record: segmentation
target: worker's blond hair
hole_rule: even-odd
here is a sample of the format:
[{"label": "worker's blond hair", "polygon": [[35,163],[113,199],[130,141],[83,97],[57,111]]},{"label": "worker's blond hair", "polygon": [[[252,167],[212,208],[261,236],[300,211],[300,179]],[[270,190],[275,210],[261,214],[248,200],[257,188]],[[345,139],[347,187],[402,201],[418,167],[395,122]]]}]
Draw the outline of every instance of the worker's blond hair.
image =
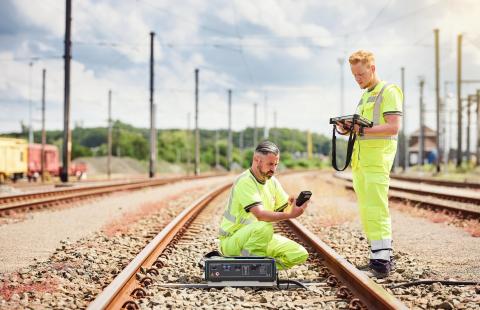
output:
[{"label": "worker's blond hair", "polygon": [[374,64],[375,64],[375,57],[373,53],[368,51],[363,50],[359,50],[355,52],[349,57],[349,62],[351,65],[355,65],[360,62],[365,65],[369,67]]}]

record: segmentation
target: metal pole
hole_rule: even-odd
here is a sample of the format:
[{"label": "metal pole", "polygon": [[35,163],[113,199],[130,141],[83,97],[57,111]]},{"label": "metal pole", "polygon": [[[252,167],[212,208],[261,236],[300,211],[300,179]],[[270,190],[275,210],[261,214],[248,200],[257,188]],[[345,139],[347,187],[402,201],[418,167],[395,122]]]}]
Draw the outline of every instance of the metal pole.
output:
[{"label": "metal pole", "polygon": [[65,49],[64,56],[64,127],[63,138],[62,169],[60,177],[62,182],[68,182],[68,178],[70,155],[71,146],[70,135],[70,129],[69,125],[70,121],[70,72],[71,50],[71,0],[66,0],[66,26],[64,48]]},{"label": "metal pole", "polygon": [[405,132],[406,132],[405,127],[406,110],[405,103],[405,68],[401,66],[401,85],[403,96],[402,109],[403,111],[402,120],[401,139],[400,152],[402,160],[402,168],[405,173],[407,166],[408,155],[407,148],[407,138]]},{"label": "metal pole", "polygon": [[219,129],[215,130],[215,168],[218,168],[219,166],[219,145],[218,147],[219,134],[218,130]]},{"label": "metal pole", "polygon": [[267,94],[265,94],[264,101],[264,132],[263,136],[264,140],[267,140],[268,138],[269,133],[268,132],[267,120],[268,116],[268,106],[267,101],[268,103]]},{"label": "metal pole", "polygon": [[228,138],[227,159],[228,165],[227,169],[230,171],[231,170],[232,160],[232,146],[233,148],[232,141],[232,104],[231,100],[232,94],[232,92],[229,88],[228,93]]},{"label": "metal pole", "polygon": [[437,149],[436,168],[436,172],[439,173],[440,171],[441,156],[442,152],[440,146],[440,72],[439,74],[440,69],[439,60],[440,62],[439,55],[439,29],[434,29],[435,43],[435,77],[436,107],[436,139]]},{"label": "metal pole", "polygon": [[45,118],[45,114],[46,106],[45,108],[46,77],[46,69],[43,69],[42,72],[42,135],[41,142],[42,140],[41,159],[41,179],[43,183],[45,180],[45,149],[46,139]]},{"label": "metal pole", "polygon": [[419,165],[423,166],[424,162],[424,112],[423,99],[424,79],[420,77],[420,120],[419,141]]},{"label": "metal pole", "polygon": [[32,95],[32,70],[33,63],[32,60],[29,64],[29,142],[30,144],[34,143],[33,129],[32,120]]},{"label": "metal pole", "polygon": [[198,90],[198,86],[199,80],[198,82],[199,74],[199,69],[195,69],[195,175],[199,175],[200,173],[200,137],[198,123],[198,101],[199,97]]},{"label": "metal pole", "polygon": [[476,108],[477,116],[477,134],[476,153],[476,166],[480,166],[480,89],[478,89],[476,94],[477,104],[477,110]]},{"label": "metal pole", "polygon": [[462,157],[462,106],[461,93],[462,71],[462,35],[459,33],[457,41],[457,167],[461,166],[463,158]]},{"label": "metal pole", "polygon": [[239,136],[239,147],[241,151],[242,152],[243,152],[244,146],[244,130],[241,130]]},{"label": "metal pole", "polygon": [[253,149],[255,149],[258,143],[257,138],[257,105],[258,107],[257,103],[254,103],[254,128],[253,145]]},{"label": "metal pole", "polygon": [[340,66],[340,115],[344,115],[344,108],[345,110],[344,101],[344,67],[345,59],[343,58],[338,58],[338,62]]},{"label": "metal pole", "polygon": [[279,130],[277,126],[277,112],[275,109],[274,114],[274,120],[275,136],[275,143],[278,144],[279,144],[278,138],[278,134]]},{"label": "metal pole", "polygon": [[190,125],[191,118],[191,114],[189,111],[187,114],[187,127],[186,140],[187,158],[187,174],[188,176],[190,172],[191,162],[191,155],[190,148],[191,144],[190,133],[191,126]]},{"label": "metal pole", "polygon": [[468,96],[467,107],[467,122],[466,145],[466,149],[467,163],[471,162],[470,161],[470,141],[471,121],[471,106],[473,102],[474,97],[471,95]]},{"label": "metal pole", "polygon": [[154,40],[155,32],[150,32],[150,154],[149,173],[149,177],[152,178],[155,176],[156,164],[156,143],[157,137],[155,123],[155,115],[154,92]]},{"label": "metal pole", "polygon": [[243,159],[244,141],[244,130],[241,130],[239,134],[239,140],[240,158],[240,166],[243,167]]},{"label": "metal pole", "polygon": [[112,92],[113,91],[109,90],[108,95],[108,148],[107,167],[107,171],[108,179],[112,178],[111,177],[111,166],[112,146],[112,119],[111,115],[112,109],[111,101],[112,97]]}]

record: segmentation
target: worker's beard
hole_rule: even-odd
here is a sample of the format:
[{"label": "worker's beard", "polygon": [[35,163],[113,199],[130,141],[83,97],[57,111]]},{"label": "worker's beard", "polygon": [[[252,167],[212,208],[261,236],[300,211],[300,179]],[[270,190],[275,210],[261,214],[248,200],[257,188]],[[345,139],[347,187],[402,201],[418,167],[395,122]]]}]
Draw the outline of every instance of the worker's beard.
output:
[{"label": "worker's beard", "polygon": [[262,176],[265,180],[272,179],[270,178],[274,175],[274,171],[268,170],[270,171],[264,172],[260,169],[259,170],[259,171]]}]

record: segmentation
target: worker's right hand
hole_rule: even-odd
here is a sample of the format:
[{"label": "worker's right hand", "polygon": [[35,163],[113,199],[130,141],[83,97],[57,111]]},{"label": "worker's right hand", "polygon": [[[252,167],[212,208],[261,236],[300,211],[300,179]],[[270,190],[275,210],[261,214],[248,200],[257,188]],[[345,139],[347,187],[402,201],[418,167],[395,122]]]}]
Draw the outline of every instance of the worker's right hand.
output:
[{"label": "worker's right hand", "polygon": [[298,207],[294,204],[290,212],[290,218],[295,218],[303,214],[305,210],[308,205],[308,201],[301,205],[303,206]]},{"label": "worker's right hand", "polygon": [[342,135],[344,135],[348,133],[350,129],[350,127],[346,124],[342,122],[336,122],[336,124],[340,130]]}]

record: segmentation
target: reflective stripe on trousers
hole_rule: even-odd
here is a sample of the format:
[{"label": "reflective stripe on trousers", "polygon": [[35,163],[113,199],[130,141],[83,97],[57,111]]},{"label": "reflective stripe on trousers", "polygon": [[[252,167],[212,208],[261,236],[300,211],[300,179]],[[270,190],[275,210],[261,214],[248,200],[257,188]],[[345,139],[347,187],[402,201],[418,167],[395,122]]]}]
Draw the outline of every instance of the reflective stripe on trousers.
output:
[{"label": "reflective stripe on trousers", "polygon": [[392,240],[390,239],[383,239],[381,240],[371,240],[370,243],[371,249],[370,258],[373,259],[377,259],[390,260],[392,252]]}]

